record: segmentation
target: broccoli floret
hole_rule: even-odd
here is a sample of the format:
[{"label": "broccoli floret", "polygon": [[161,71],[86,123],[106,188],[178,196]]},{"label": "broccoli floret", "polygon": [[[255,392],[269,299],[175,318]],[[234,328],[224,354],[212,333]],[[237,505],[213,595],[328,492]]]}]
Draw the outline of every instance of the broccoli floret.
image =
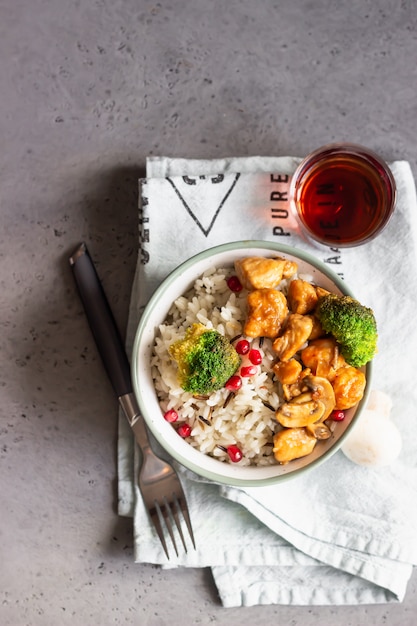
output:
[{"label": "broccoli floret", "polygon": [[169,352],[178,364],[178,371],[179,383],[184,390],[193,394],[207,394],[222,388],[227,381],[236,371],[240,364],[240,357],[231,343],[217,331],[208,329],[202,324],[195,323],[187,329],[184,339],[175,342],[169,348]]},{"label": "broccoli floret", "polygon": [[341,352],[347,363],[355,367],[361,367],[373,358],[377,349],[377,326],[373,311],[349,296],[341,296],[334,294],[328,294],[319,299],[315,312],[325,332],[331,334],[340,345]]}]

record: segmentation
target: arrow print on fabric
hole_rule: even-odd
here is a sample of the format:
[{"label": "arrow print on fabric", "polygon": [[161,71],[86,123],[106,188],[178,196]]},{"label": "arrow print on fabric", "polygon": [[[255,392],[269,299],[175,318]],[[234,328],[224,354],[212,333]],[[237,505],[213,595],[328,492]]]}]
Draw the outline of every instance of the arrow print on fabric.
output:
[{"label": "arrow print on fabric", "polygon": [[230,175],[226,179],[224,175],[210,176],[200,176],[196,177],[184,176],[175,180],[175,182],[170,178],[166,179],[170,184],[186,210],[196,224],[207,238],[214,224],[216,219],[234,188],[241,174],[236,173],[230,183]]}]

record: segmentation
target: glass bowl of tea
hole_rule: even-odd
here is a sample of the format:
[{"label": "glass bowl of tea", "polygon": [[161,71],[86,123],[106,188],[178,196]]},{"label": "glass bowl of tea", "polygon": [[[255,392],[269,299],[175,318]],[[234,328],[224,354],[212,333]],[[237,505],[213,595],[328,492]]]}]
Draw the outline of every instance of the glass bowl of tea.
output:
[{"label": "glass bowl of tea", "polygon": [[395,208],[396,188],[394,177],[388,165],[374,152],[360,145],[345,143],[338,143],[325,146],[308,155],[299,165],[291,178],[289,195],[291,204],[307,234],[315,240],[325,245],[341,247],[356,246],[372,240],[387,224]]}]

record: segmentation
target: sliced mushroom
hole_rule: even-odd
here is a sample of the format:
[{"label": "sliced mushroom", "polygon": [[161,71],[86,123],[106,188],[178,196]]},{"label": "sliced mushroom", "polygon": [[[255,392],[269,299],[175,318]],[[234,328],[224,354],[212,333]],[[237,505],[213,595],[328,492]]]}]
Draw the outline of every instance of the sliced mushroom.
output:
[{"label": "sliced mushroom", "polygon": [[307,392],[301,394],[290,401],[281,405],[276,412],[275,416],[278,422],[283,426],[288,428],[297,427],[303,427],[318,421],[322,419],[326,409],[325,404],[319,400],[315,400],[312,394]]},{"label": "sliced mushroom", "polygon": [[309,375],[304,378],[303,381],[312,394],[312,398],[317,401],[320,401],[324,406],[324,412],[320,419],[323,421],[327,419],[336,406],[336,400],[335,393],[331,384],[326,378],[317,376]]},{"label": "sliced mushroom", "polygon": [[312,374],[310,368],[306,368],[302,370],[296,382],[291,384],[282,383],[282,387],[284,398],[288,402],[293,398],[308,390],[308,389],[304,383],[304,378]]},{"label": "sliced mushroom", "polygon": [[302,392],[300,393],[292,399],[292,404],[297,405],[302,405],[311,402],[313,399],[313,395],[308,386],[304,385],[303,388]]},{"label": "sliced mushroom", "polygon": [[305,428],[287,428],[289,429],[284,429],[275,434],[273,440],[273,451],[275,458],[279,463],[284,464],[295,459],[306,456],[312,452],[317,442],[316,438],[307,432]]},{"label": "sliced mushroom", "polygon": [[309,375],[302,379],[303,386],[308,390],[294,397],[289,401],[281,405],[276,412],[276,419],[282,426],[289,427],[303,427],[327,419],[335,407],[336,403],[335,395],[331,384],[327,379],[320,377]]},{"label": "sliced mushroom", "polygon": [[306,431],[317,439],[320,440],[324,440],[329,439],[332,435],[330,428],[326,424],[321,422],[316,423],[310,424],[305,427]]}]

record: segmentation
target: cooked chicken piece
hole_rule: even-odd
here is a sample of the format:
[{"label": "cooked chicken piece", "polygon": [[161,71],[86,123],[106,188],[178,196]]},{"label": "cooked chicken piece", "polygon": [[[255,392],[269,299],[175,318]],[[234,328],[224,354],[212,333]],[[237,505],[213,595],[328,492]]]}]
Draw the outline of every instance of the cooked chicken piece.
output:
[{"label": "cooked chicken piece", "polygon": [[338,369],[332,382],[336,400],[336,409],[343,410],[350,408],[356,405],[363,397],[366,384],[366,379],[364,373],[360,370],[351,366],[346,366]]},{"label": "cooked chicken piece", "polygon": [[307,340],[313,328],[313,323],[310,316],[304,316],[296,313],[294,314],[290,314],[286,323],[284,333],[273,342],[273,349],[278,355],[281,361],[287,361],[294,356]]},{"label": "cooked chicken piece", "polygon": [[271,259],[260,257],[249,257],[235,261],[235,267],[236,273],[242,285],[249,290],[255,289],[272,288],[277,286],[282,280],[291,276],[297,271],[297,267],[296,263],[280,258]]},{"label": "cooked chicken piece", "polygon": [[279,361],[273,366],[273,370],[278,380],[281,384],[290,385],[296,383],[302,370],[302,366],[300,362],[294,359],[291,359],[287,361]]},{"label": "cooked chicken piece", "polygon": [[315,315],[311,315],[311,320],[312,318],[313,325],[311,333],[309,337],[309,341],[311,341],[319,338],[324,336],[326,334],[322,327],[321,323]]},{"label": "cooked chicken piece", "polygon": [[285,428],[274,435],[273,442],[274,445],[273,450],[275,458],[279,463],[284,464],[290,461],[310,454],[313,450],[318,440],[312,435],[307,432],[305,428]]},{"label": "cooked chicken piece", "polygon": [[288,302],[290,310],[294,313],[303,314],[310,313],[316,306],[318,299],[315,287],[309,282],[299,279],[291,280],[288,290]]},{"label": "cooked chicken piece", "polygon": [[336,341],[332,338],[321,338],[310,342],[308,346],[301,351],[301,359],[304,365],[309,368],[315,375],[324,377],[331,381],[334,379],[338,368],[346,366],[346,361],[339,352],[339,348]]},{"label": "cooked chicken piece", "polygon": [[283,293],[274,289],[258,289],[250,292],[247,297],[248,313],[244,328],[244,334],[252,338],[265,336],[263,337],[275,338],[279,333],[282,325],[288,314],[287,302]]},{"label": "cooked chicken piece", "polygon": [[327,290],[319,286],[317,286],[315,287],[318,298],[319,298],[323,296],[328,295],[330,292]]},{"label": "cooked chicken piece", "polygon": [[282,278],[285,279],[291,278],[297,271],[298,270],[298,266],[296,262],[290,261],[288,259],[284,259],[277,257],[276,260],[284,263]]}]

